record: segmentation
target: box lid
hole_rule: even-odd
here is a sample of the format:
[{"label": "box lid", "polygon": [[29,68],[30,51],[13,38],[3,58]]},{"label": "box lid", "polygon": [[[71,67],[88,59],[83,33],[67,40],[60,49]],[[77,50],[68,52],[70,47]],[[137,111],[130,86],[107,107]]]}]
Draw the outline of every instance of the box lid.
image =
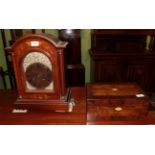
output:
[{"label": "box lid", "polygon": [[136,84],[130,83],[121,83],[115,84],[117,83],[112,84],[112,83],[105,84],[101,83],[103,84],[98,84],[92,83],[94,84],[87,84],[87,99],[95,99],[110,98],[108,97],[115,98],[127,97],[131,97],[142,98],[147,97],[146,93],[144,91],[141,87]]}]

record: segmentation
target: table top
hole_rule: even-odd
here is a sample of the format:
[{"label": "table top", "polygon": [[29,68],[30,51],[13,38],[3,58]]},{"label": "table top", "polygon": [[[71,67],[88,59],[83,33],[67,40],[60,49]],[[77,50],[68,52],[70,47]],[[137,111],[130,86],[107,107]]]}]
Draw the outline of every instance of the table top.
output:
[{"label": "table top", "polygon": [[0,90],[0,125],[87,125],[134,125],[155,124],[155,120],[150,111],[148,116],[145,120],[139,121],[100,121],[92,119],[93,120],[87,119],[91,116],[91,112],[87,111],[86,100],[86,91],[85,87],[73,87],[75,88],[71,88],[72,94],[72,96],[75,100],[76,104],[72,112],[68,113],[57,113],[49,111],[38,111],[30,110],[29,109],[27,113],[11,113],[14,108],[14,104],[13,104],[16,100],[18,95],[16,90]]},{"label": "table top", "polygon": [[0,124],[9,125],[46,125],[44,124],[49,125],[51,124],[56,125],[60,124],[63,125],[67,124],[67,125],[71,124],[75,125],[73,124],[86,124],[86,103],[85,88],[83,87],[78,87],[74,88],[71,88],[72,93],[72,97],[73,97],[76,103],[76,104],[74,107],[73,112],[67,113],[59,113],[47,111],[36,111],[28,110],[28,112],[26,113],[12,113],[13,108],[14,110],[13,103],[16,101],[17,97],[17,91],[15,90],[0,90]]}]

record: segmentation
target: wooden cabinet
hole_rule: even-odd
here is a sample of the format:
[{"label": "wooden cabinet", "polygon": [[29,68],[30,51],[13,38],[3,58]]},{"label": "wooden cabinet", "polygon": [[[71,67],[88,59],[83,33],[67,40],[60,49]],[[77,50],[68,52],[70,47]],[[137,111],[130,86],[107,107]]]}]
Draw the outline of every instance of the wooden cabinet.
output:
[{"label": "wooden cabinet", "polygon": [[67,70],[66,70],[67,82],[67,86],[84,86],[85,84],[85,70],[84,66],[81,62],[81,40],[80,29],[63,29],[59,30],[59,38],[64,41],[67,41],[68,43],[68,44],[65,50],[66,56]]},{"label": "wooden cabinet", "polygon": [[92,47],[90,51],[91,59],[91,78],[92,82],[134,82],[140,85],[144,89],[149,92],[155,91],[155,52],[153,48],[153,42],[155,30],[99,30],[92,30]]}]

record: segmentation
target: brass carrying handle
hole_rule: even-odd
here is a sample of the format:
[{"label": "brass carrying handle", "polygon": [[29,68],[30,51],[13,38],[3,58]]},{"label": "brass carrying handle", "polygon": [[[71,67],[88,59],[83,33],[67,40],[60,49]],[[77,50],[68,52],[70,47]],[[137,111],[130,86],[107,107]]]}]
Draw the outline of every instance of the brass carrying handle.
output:
[{"label": "brass carrying handle", "polygon": [[121,107],[115,107],[115,111],[122,111],[124,109]]}]

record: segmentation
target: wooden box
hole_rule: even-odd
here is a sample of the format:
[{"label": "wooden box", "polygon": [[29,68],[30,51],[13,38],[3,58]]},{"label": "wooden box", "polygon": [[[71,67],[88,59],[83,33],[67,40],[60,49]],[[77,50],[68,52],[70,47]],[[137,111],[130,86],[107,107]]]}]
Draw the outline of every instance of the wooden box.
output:
[{"label": "wooden box", "polygon": [[138,85],[129,83],[122,83],[118,84],[88,84],[87,87],[87,119],[88,121],[99,120],[116,121],[137,120],[141,120],[145,119],[148,113],[149,99],[149,98],[145,93]]}]

